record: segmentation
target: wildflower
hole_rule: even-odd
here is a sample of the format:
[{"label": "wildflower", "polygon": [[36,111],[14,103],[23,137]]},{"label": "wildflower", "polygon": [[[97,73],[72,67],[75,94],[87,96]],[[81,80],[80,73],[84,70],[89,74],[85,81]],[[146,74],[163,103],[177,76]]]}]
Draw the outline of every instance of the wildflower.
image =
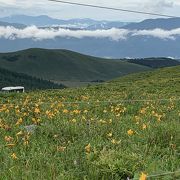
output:
[{"label": "wildflower", "polygon": [[103,113],[107,113],[107,110],[103,110]]},{"label": "wildflower", "polygon": [[58,146],[57,149],[58,152],[64,152],[66,148],[67,147],[62,146]]},{"label": "wildflower", "polygon": [[5,136],[5,138],[4,138],[6,142],[10,142],[14,140],[13,139],[11,136]]},{"label": "wildflower", "polygon": [[146,112],[146,108],[142,108],[140,111],[141,114],[145,114]]},{"label": "wildflower", "polygon": [[35,108],[34,112],[38,114],[39,112],[40,114],[40,109],[39,108]]},{"label": "wildflower", "polygon": [[92,152],[91,151],[91,147],[90,143],[86,146],[85,147],[85,151],[88,153]]},{"label": "wildflower", "polygon": [[113,144],[120,144],[120,141],[118,141],[114,139],[112,139],[111,142]]},{"label": "wildflower", "polygon": [[142,128],[144,131],[147,127],[147,125],[145,124],[143,124]]},{"label": "wildflower", "polygon": [[23,144],[26,146],[30,143],[29,142],[28,140],[25,140]]},{"label": "wildflower", "polygon": [[111,132],[107,134],[108,137],[112,137],[113,136],[112,132]]},{"label": "wildflower", "polygon": [[9,109],[6,109],[5,113],[9,113]]},{"label": "wildflower", "polygon": [[22,124],[23,120],[22,118],[19,118],[17,122],[16,121],[16,125],[18,125]]},{"label": "wildflower", "polygon": [[41,120],[39,118],[35,119],[37,118],[32,118],[32,122],[35,124],[39,124]]},{"label": "wildflower", "polygon": [[72,119],[71,122],[76,123],[76,119]]},{"label": "wildflower", "polygon": [[16,144],[11,143],[13,144],[8,144],[5,146],[12,147],[16,145]]},{"label": "wildflower", "polygon": [[112,119],[110,119],[109,122],[110,125],[112,123]]},{"label": "wildflower", "polygon": [[74,110],[73,113],[76,114],[80,114],[81,111],[79,110]]},{"label": "wildflower", "polygon": [[84,113],[88,113],[88,110],[84,110]]},{"label": "wildflower", "polygon": [[127,131],[128,135],[132,136],[134,133],[135,132],[131,129]]},{"label": "wildflower", "polygon": [[15,135],[18,136],[23,135],[23,133],[24,132],[20,131]]},{"label": "wildflower", "polygon": [[63,113],[67,114],[69,112],[66,108],[65,110],[64,108]]},{"label": "wildflower", "polygon": [[12,154],[11,155],[12,159],[18,159],[16,154],[14,153]]},{"label": "wildflower", "polygon": [[103,124],[106,124],[106,121],[101,119],[98,121]]},{"label": "wildflower", "polygon": [[146,180],[147,178],[147,174],[146,174],[142,172],[141,176],[140,176],[139,180]]},{"label": "wildflower", "polygon": [[52,137],[57,138],[59,136],[56,134]]}]

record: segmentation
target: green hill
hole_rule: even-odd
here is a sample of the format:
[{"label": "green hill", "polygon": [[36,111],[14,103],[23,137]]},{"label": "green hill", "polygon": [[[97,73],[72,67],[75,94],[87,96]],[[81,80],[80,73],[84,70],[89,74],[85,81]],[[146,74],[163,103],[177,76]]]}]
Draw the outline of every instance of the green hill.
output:
[{"label": "green hill", "polygon": [[146,58],[144,59],[136,59],[128,60],[128,62],[137,64],[150,67],[151,68],[160,68],[167,67],[176,66],[180,65],[180,64],[179,60],[172,59],[168,58]]},{"label": "green hill", "polygon": [[24,86],[26,90],[42,89],[46,89],[63,88],[65,87],[62,85],[58,85],[53,83],[49,81],[44,80],[33,77],[23,74],[12,72],[8,70],[0,68],[0,89],[7,86]]},{"label": "green hill", "polygon": [[105,83],[99,85],[82,88],[46,91],[36,91],[28,93],[11,95],[7,94],[0,96],[0,128],[1,132],[0,141],[0,161],[4,163],[1,168],[0,175],[1,179],[45,179],[69,179],[67,180],[82,179],[92,180],[99,179],[110,179],[114,180],[127,179],[150,179],[154,180],[159,179],[180,179],[180,93],[180,66],[166,68],[130,75]]},{"label": "green hill", "polygon": [[8,53],[0,54],[0,67],[11,70],[11,71],[23,73],[40,78],[57,82],[66,81],[81,81],[86,82],[97,81],[101,81],[108,80],[128,74],[147,70],[151,68],[122,61],[118,60],[104,59],[88,56],[73,52],[65,50],[57,50],[35,49],[30,49],[26,50],[12,53]]}]

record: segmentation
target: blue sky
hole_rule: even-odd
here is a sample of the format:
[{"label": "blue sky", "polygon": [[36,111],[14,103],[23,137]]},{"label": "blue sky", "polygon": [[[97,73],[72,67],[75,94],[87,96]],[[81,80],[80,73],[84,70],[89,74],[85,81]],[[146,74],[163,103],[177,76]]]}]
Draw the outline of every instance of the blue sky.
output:
[{"label": "blue sky", "polygon": [[[138,21],[149,18],[158,18],[151,16],[143,15],[139,15],[128,13],[96,9],[62,4],[53,2],[49,2],[48,0],[0,0],[0,17],[7,16],[15,14],[38,15],[46,15],[57,18],[61,19],[82,18],[89,18],[101,20],[108,20],[131,21]],[[76,2],[92,4],[121,8],[136,10],[167,14],[176,16],[180,16],[180,0],[110,0],[112,1],[106,0],[71,0],[71,2]]]}]

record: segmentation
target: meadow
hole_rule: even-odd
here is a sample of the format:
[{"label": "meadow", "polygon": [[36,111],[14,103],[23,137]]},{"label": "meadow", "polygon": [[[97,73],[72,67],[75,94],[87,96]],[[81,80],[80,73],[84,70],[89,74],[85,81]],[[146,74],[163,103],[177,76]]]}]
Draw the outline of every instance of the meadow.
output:
[{"label": "meadow", "polygon": [[51,179],[64,180],[78,179],[91,180],[102,179],[107,180],[111,179],[115,180],[124,179],[161,179],[165,180],[176,179],[180,179],[180,66],[167,68],[148,72],[133,74],[98,85],[81,88],[77,88],[61,90],[53,90],[28,92],[23,94],[0,94],[0,161],[1,165],[0,172],[0,179],[4,180],[15,179]]}]

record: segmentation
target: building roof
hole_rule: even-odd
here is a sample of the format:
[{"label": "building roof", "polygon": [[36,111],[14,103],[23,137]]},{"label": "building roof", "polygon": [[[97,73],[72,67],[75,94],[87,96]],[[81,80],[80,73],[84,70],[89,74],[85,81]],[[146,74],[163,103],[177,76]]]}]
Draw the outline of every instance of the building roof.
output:
[{"label": "building roof", "polygon": [[25,88],[21,86],[16,86],[18,87],[6,87],[2,88],[2,91],[6,91],[15,90],[21,90]]}]

